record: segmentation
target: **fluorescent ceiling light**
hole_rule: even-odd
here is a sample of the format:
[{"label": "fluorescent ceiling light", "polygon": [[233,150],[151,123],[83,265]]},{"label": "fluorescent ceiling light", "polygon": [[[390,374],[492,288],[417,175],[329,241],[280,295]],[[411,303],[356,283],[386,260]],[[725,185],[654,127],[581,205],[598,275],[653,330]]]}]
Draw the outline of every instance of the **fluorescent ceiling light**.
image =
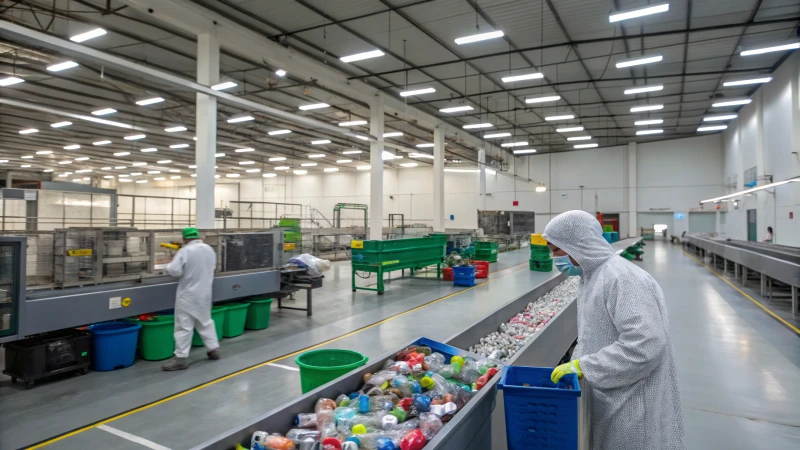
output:
[{"label": "fluorescent ceiling light", "polygon": [[168,133],[174,133],[177,131],[186,131],[186,127],[185,127],[182,125],[178,125],[177,127],[173,127],[165,128],[163,129]]},{"label": "fluorescent ceiling light", "polygon": [[171,173],[180,173],[180,170],[178,169],[169,169],[168,171]]},{"label": "fluorescent ceiling light", "polygon": [[251,165],[255,164],[255,161],[240,161],[239,164],[242,165]]},{"label": "fluorescent ceiling light", "polygon": [[500,79],[505,83],[512,82],[521,81],[535,79],[541,79],[545,76],[541,73],[529,73],[531,74],[526,74],[504,77]]},{"label": "fluorescent ceiling light", "polygon": [[26,165],[22,165],[19,167],[24,168],[29,168],[32,166],[29,164],[24,164]]},{"label": "fluorescent ceiling light", "polygon": [[214,157],[215,156],[217,158],[225,157],[227,155],[224,153],[215,153]]},{"label": "fluorescent ceiling light", "polygon": [[138,135],[134,135],[126,136],[125,135],[124,140],[138,140],[143,139],[147,136],[143,134],[136,134]]},{"label": "fluorescent ceiling light", "polygon": [[648,120],[643,120],[637,121],[633,124],[636,126],[640,126],[653,125],[661,124],[664,122],[663,119],[652,119]]},{"label": "fluorescent ceiling light", "polygon": [[354,154],[359,154],[363,152],[360,150],[346,150],[348,151],[344,151],[341,153],[347,155]]},{"label": "fluorescent ceiling light", "polygon": [[127,124],[122,123],[94,117],[88,116],[79,116],[80,119],[90,121],[96,123],[106,124],[107,125],[131,129],[134,127]]},{"label": "fluorescent ceiling light", "polygon": [[160,171],[152,170],[154,171],[148,171],[147,174],[151,174],[151,175],[155,174],[159,174],[162,172]]},{"label": "fluorescent ceiling light", "polygon": [[27,134],[31,134],[39,132],[39,130],[34,128],[30,128],[28,129],[24,129],[19,131],[19,134],[25,135]]},{"label": "fluorescent ceiling light", "polygon": [[172,160],[161,160],[157,161],[157,164],[167,164],[172,163]]},{"label": "fluorescent ceiling light", "polygon": [[571,120],[575,118],[575,116],[573,115],[562,115],[560,116],[550,116],[545,118],[546,121],[552,121]]},{"label": "fluorescent ceiling light", "polygon": [[464,124],[463,129],[471,129],[484,128],[493,127],[494,125],[490,123],[480,123],[478,124],[471,124],[465,125]]},{"label": "fluorescent ceiling light", "polygon": [[61,161],[57,163],[61,165],[71,164],[72,162],[73,161],[65,160],[67,161]]},{"label": "fluorescent ceiling light", "polygon": [[79,64],[73,61],[68,61],[56,64],[47,67],[47,70],[53,72],[57,72],[71,68],[77,67]]},{"label": "fluorescent ceiling light", "polygon": [[339,171],[339,168],[331,167],[333,168],[326,168],[325,167],[324,172],[335,172]]},{"label": "fluorescent ceiling light", "polygon": [[130,165],[134,166],[146,166],[147,164],[147,162],[135,162]]},{"label": "fluorescent ceiling light", "polygon": [[126,156],[130,155],[130,152],[117,152],[112,155],[120,157],[121,156]]},{"label": "fluorescent ceiling light", "polygon": [[249,116],[244,116],[232,118],[227,120],[227,123],[236,123],[250,121],[254,120],[254,117],[247,115]]},{"label": "fluorescent ceiling light", "polygon": [[649,129],[645,130],[641,130],[636,132],[637,135],[644,135],[661,134],[663,133],[663,129]]},{"label": "fluorescent ceiling light", "polygon": [[316,163],[302,163],[301,166],[304,167],[313,167],[319,165]]},{"label": "fluorescent ceiling light", "polygon": [[298,106],[300,110],[309,110],[325,108],[330,106],[329,104],[323,103],[319,103],[315,104],[311,104]]},{"label": "fluorescent ceiling light", "polygon": [[756,84],[761,84],[770,82],[774,78],[767,76],[769,77],[763,77],[746,79],[726,81],[723,84],[724,87],[729,87],[749,85]]},{"label": "fluorescent ceiling light", "polygon": [[514,149],[513,154],[517,155],[520,154],[529,154],[536,153],[536,149],[522,149],[520,150],[515,150]]},{"label": "fluorescent ceiling light", "polygon": [[103,108],[103,109],[92,111],[91,114],[96,116],[100,116],[112,114],[117,112],[118,111],[112,108]]},{"label": "fluorescent ceiling light", "polygon": [[341,160],[337,160],[336,162],[340,164],[349,163],[353,161],[349,159],[343,159]]},{"label": "fluorescent ceiling light", "polygon": [[286,159],[286,157],[272,157],[268,159],[270,162],[285,161]]},{"label": "fluorescent ceiling light", "polygon": [[236,149],[235,152],[240,153],[252,152],[255,150],[252,148],[238,148],[240,149]]},{"label": "fluorescent ceiling light", "polygon": [[106,171],[108,170],[112,170],[112,167],[108,166],[110,167],[103,167],[100,169]]},{"label": "fluorescent ceiling light", "polygon": [[612,23],[650,15],[669,11],[669,3],[662,3],[664,4],[655,5],[642,8],[619,12],[609,15],[609,22]]},{"label": "fluorescent ceiling light", "polygon": [[409,167],[407,168],[413,167],[417,167],[418,165],[418,163],[401,163],[400,166],[405,167]]},{"label": "fluorescent ceiling light", "polygon": [[370,170],[371,168],[371,166],[369,165],[364,165],[360,166],[356,166],[356,169],[359,170]]},{"label": "fluorescent ceiling light", "polygon": [[174,149],[186,148],[189,147],[189,144],[185,144],[185,143],[183,144],[178,144],[170,145],[169,148]]},{"label": "fluorescent ceiling light", "polygon": [[742,56],[748,56],[781,51],[794,50],[800,48],[800,42],[794,42],[785,44],[748,50],[743,51],[739,54]]},{"label": "fluorescent ceiling light", "polygon": [[148,183],[148,181],[143,179],[139,180],[136,180],[136,183],[140,184],[144,184]]},{"label": "fluorescent ceiling light", "polygon": [[355,135],[356,138],[363,140],[368,140],[370,139],[366,136],[360,135]]},{"label": "fluorescent ceiling light", "polygon": [[50,125],[53,128],[59,128],[68,126],[72,125],[72,122],[67,121],[64,121],[60,122],[54,123]]},{"label": "fluorescent ceiling light", "polygon": [[86,32],[72,36],[69,39],[74,42],[79,43],[101,36],[107,34],[106,30],[101,28],[97,28]]},{"label": "fluorescent ceiling light", "polygon": [[535,188],[535,192],[540,192],[538,193],[545,192],[547,190],[546,186],[538,186]]},{"label": "fluorescent ceiling light", "polygon": [[429,148],[434,147],[435,144],[431,143],[424,143],[420,144],[417,144],[416,147],[419,148]]},{"label": "fluorescent ceiling light", "polygon": [[27,156],[21,156],[21,159],[33,159],[34,157],[30,155],[25,155]]},{"label": "fluorescent ceiling light", "polygon": [[728,115],[708,116],[703,118],[704,123],[705,122],[718,121],[729,120],[737,118],[739,116],[736,114],[730,114]]},{"label": "fluorescent ceiling light", "polygon": [[486,139],[497,138],[506,137],[511,136],[511,132],[502,132],[504,133],[499,133],[487,134],[482,137]]},{"label": "fluorescent ceiling light", "polygon": [[116,178],[112,175],[107,175],[102,178],[108,179],[111,179]]},{"label": "fluorescent ceiling light", "polygon": [[140,172],[133,172],[129,175],[134,176],[139,176],[143,174]]},{"label": "fluorescent ceiling light", "polygon": [[162,181],[166,179],[165,177],[155,177],[154,180],[157,181]]},{"label": "fluorescent ceiling light", "polygon": [[421,153],[411,153],[410,152],[409,157],[416,158],[430,159],[434,159],[434,156],[432,155]]},{"label": "fluorescent ceiling light", "polygon": [[196,169],[197,166],[195,165],[189,165],[188,168],[192,169]]},{"label": "fluorescent ceiling light", "polygon": [[590,140],[593,138],[590,136],[578,136],[574,137],[570,137],[566,140],[571,141],[575,141]]},{"label": "fluorescent ceiling light", "polygon": [[153,152],[157,152],[157,149],[155,148],[144,148],[140,150],[141,152],[148,153]]},{"label": "fluorescent ceiling light", "polygon": [[576,126],[578,127],[574,127],[558,128],[556,131],[560,133],[564,133],[581,131],[585,130],[583,126]]},{"label": "fluorescent ceiling light", "polygon": [[521,141],[519,142],[513,142],[505,143],[501,144],[501,147],[509,147],[522,146],[526,146],[530,144],[526,141]]},{"label": "fluorescent ceiling light", "polygon": [[293,173],[297,175],[304,175],[308,173],[308,171],[306,170],[294,170]]},{"label": "fluorescent ceiling light", "polygon": [[664,85],[652,85],[650,86],[644,86],[631,88],[624,90],[624,94],[628,95],[635,94],[650,92],[659,91],[664,89]]},{"label": "fluorescent ceiling light", "polygon": [[618,61],[616,64],[616,68],[623,68],[653,63],[659,62],[663,60],[663,55],[654,55],[652,56],[646,56],[628,59]]},{"label": "fluorescent ceiling light", "polygon": [[79,157],[74,159],[76,161],[85,161],[91,159],[88,157]]},{"label": "fluorescent ceiling light", "polygon": [[711,199],[703,200],[699,203],[717,202],[730,198],[762,190],[787,184],[793,182],[800,182],[800,178],[795,177],[790,179],[772,183],[756,187],[746,190]]},{"label": "fluorescent ceiling light", "polygon": [[135,102],[136,104],[141,106],[145,106],[162,102],[165,100],[161,97],[155,97],[153,98],[146,99],[140,100]]},{"label": "fluorescent ceiling light", "polygon": [[275,177],[278,175],[274,173],[264,173],[262,176],[265,178],[270,178]]},{"label": "fluorescent ceiling light", "polygon": [[232,81],[229,81],[221,83],[211,86],[211,90],[212,89],[216,91],[219,91],[231,88],[236,87],[238,84]]},{"label": "fluorescent ceiling light", "polygon": [[403,157],[401,156],[397,156],[394,154],[388,151],[384,150],[382,153],[382,160],[384,160],[403,159]]},{"label": "fluorescent ceiling light", "polygon": [[716,131],[724,130],[728,128],[728,126],[726,125],[718,125],[714,126],[710,126],[700,127],[696,130],[699,132]]},{"label": "fluorescent ceiling light", "polygon": [[287,73],[286,71],[282,69],[279,69],[275,71],[276,76],[280,77],[284,77]]},{"label": "fluorescent ceiling light", "polygon": [[345,56],[340,58],[341,61],[347,63],[368,59],[384,56],[386,54],[379,50],[371,50],[373,51],[364,52],[356,54]]},{"label": "fluorescent ceiling light", "polygon": [[16,77],[7,77],[0,79],[0,87],[4,87],[9,86],[20,83],[23,83],[24,81],[23,79]]},{"label": "fluorescent ceiling light", "polygon": [[327,156],[324,154],[310,154],[309,156],[308,154],[308,158],[314,159],[317,158],[323,158]]},{"label": "fluorescent ceiling light", "polygon": [[134,181],[129,179],[124,179],[125,178],[117,180],[120,182],[129,183]]},{"label": "fluorescent ceiling light", "polygon": [[460,106],[444,108],[439,110],[439,112],[446,113],[450,113],[464,111],[472,110],[475,109],[471,106],[465,105],[464,106]]},{"label": "fluorescent ceiling light", "polygon": [[472,35],[464,37],[456,38],[455,41],[456,44],[460,45],[492,39],[499,38],[504,36],[504,32],[499,30],[490,32]]},{"label": "fluorescent ceiling light", "polygon": [[361,125],[364,125],[368,123],[366,120],[355,120],[353,121],[340,122],[337,126],[345,127]]},{"label": "fluorescent ceiling light", "polygon": [[39,155],[45,155],[52,154],[53,152],[49,150],[44,150],[40,151],[37,151],[36,154]]},{"label": "fluorescent ceiling light", "polygon": [[549,102],[557,101],[561,99],[562,98],[558,95],[555,95],[551,96],[547,96],[532,98],[528,98],[524,101],[528,104],[531,104]]},{"label": "fluorescent ceiling light", "polygon": [[419,89],[400,92],[399,95],[403,97],[412,96],[416,96],[436,92],[436,88],[423,88]]},{"label": "fluorescent ceiling light", "polygon": [[384,138],[391,137],[398,137],[403,135],[403,133],[401,132],[386,132],[388,133],[384,133],[383,136]]},{"label": "fluorescent ceiling light", "polygon": [[574,145],[574,148],[577,149],[590,148],[594,148],[598,147],[598,144],[596,143],[592,143],[588,144],[582,144]]},{"label": "fluorescent ceiling light", "polygon": [[660,110],[664,108],[664,104],[659,104],[657,105],[643,105],[630,108],[630,112],[642,112],[647,111]]},{"label": "fluorescent ceiling light", "polygon": [[82,146],[75,144],[71,144],[73,145],[68,145],[62,148],[66,150],[71,150],[80,149],[81,147]]},{"label": "fluorescent ceiling light", "polygon": [[268,135],[272,136],[277,135],[289,134],[293,132],[291,130],[287,130],[283,129],[285,130],[276,130],[268,132]]},{"label": "fluorescent ceiling light", "polygon": [[97,146],[101,146],[109,144],[113,142],[109,140],[100,140],[102,141],[97,141],[92,143],[92,145]]},{"label": "fluorescent ceiling light", "polygon": [[261,169],[257,168],[253,168],[245,170],[247,171],[245,172],[249,173],[256,173],[261,171]]},{"label": "fluorescent ceiling light", "polygon": [[748,99],[732,99],[712,104],[712,107],[724,107],[731,106],[746,105],[751,103],[753,99],[746,98]]}]

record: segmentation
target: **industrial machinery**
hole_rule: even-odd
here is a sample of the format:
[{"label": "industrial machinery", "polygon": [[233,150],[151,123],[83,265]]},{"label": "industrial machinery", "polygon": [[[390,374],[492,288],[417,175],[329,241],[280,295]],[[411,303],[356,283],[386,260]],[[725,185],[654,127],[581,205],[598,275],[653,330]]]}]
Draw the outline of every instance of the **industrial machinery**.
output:
[{"label": "industrial machinery", "polygon": [[[134,228],[105,227],[101,228],[69,228],[46,232],[15,232],[21,236],[0,236],[0,342],[12,341],[31,335],[173,308],[177,281],[168,275],[165,268],[175,253],[170,244],[181,241],[181,230],[138,230]],[[300,289],[297,270],[283,274],[284,252],[284,231],[279,228],[258,231],[236,232],[213,230],[200,230],[204,241],[213,248],[218,258],[213,289],[213,301],[218,302],[258,295],[290,293]],[[313,287],[320,287],[322,282],[316,282]]]}]

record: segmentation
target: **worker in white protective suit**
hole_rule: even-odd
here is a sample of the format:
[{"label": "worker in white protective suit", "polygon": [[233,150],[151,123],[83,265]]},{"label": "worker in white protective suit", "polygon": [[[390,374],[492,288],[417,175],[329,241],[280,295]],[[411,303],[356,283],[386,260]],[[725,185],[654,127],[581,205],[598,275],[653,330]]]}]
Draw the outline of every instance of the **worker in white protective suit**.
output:
[{"label": "worker in white protective suit", "polygon": [[176,295],[174,336],[175,342],[174,357],[162,366],[163,370],[169,371],[189,369],[188,359],[193,333],[196,328],[203,341],[209,359],[216,360],[220,359],[218,338],[214,322],[211,317],[212,299],[212,287],[216,262],[216,256],[212,248],[201,240],[199,231],[194,227],[182,229],[183,246],[168,265],[167,269],[170,275],[179,279]]},{"label": "worker in white protective suit", "polygon": [[557,367],[551,377],[554,383],[567,373],[575,373],[587,382],[590,389],[592,448],[596,450],[625,450],[686,449],[683,415],[668,318],[663,292],[655,280],[646,272],[632,263],[618,256],[602,236],[602,228],[596,218],[584,211],[569,211],[555,217],[545,228],[544,237],[554,251],[554,262],[560,271],[583,277],[578,304],[578,343],[570,362]]}]

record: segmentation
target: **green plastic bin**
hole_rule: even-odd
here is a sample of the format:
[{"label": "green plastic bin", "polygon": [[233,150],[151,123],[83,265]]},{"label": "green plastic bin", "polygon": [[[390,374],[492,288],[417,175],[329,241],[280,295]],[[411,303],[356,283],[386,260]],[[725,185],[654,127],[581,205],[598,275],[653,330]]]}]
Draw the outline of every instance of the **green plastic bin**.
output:
[{"label": "green plastic bin", "polygon": [[303,394],[304,394],[333,380],[357,368],[365,365],[368,361],[368,357],[354,351],[337,349],[322,349],[307,352],[300,355],[295,359],[295,363],[300,367],[301,387]]},{"label": "green plastic bin", "polygon": [[175,347],[174,336],[174,315],[155,316],[151,321],[144,321],[132,318],[126,320],[127,322],[134,323],[141,325],[138,344],[141,357],[146,360],[152,361],[163,360],[169,358],[173,355]]},{"label": "green plastic bin", "polygon": [[[212,320],[214,320],[217,337],[220,341],[223,337],[223,331],[225,319],[225,313],[228,307],[226,306],[213,306],[211,312]],[[202,339],[195,329],[193,337],[192,345],[198,347],[204,345]]]},{"label": "green plastic bin", "polygon": [[246,320],[250,303],[238,303],[226,303],[227,311],[226,309],[222,336],[226,338],[230,338],[238,336],[244,333]]},{"label": "green plastic bin", "polygon": [[249,330],[259,330],[268,328],[270,319],[271,307],[273,300],[271,297],[266,299],[255,299],[247,300],[250,306],[247,312],[247,316],[245,324],[245,328]]}]

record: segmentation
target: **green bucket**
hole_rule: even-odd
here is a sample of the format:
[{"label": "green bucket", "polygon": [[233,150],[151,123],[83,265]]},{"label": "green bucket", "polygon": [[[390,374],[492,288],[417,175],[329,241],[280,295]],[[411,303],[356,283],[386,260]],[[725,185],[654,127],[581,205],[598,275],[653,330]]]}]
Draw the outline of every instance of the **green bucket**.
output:
[{"label": "green bucket", "polygon": [[[215,326],[217,337],[220,341],[223,337],[223,331],[227,306],[214,306],[212,308],[211,315],[212,319],[215,323]],[[195,329],[193,336],[192,345],[198,347],[204,345],[202,339]]]},{"label": "green bucket", "polygon": [[300,355],[295,359],[295,363],[300,367],[301,389],[304,394],[321,386],[357,368],[365,365],[369,358],[355,351],[336,349],[322,349],[307,352]]},{"label": "green bucket", "polygon": [[268,328],[270,319],[272,298],[265,299],[252,299],[246,301],[251,305],[247,312],[247,316],[245,324],[245,328],[249,330],[259,330]]},{"label": "green bucket", "polygon": [[222,336],[226,338],[230,338],[238,336],[244,333],[245,325],[250,303],[236,303],[228,303],[224,305],[228,308],[225,313],[225,317]]},{"label": "green bucket", "polygon": [[529,267],[531,271],[544,272],[548,272],[552,271],[553,267],[553,259],[541,260],[532,259],[529,260]]},{"label": "green bucket", "polygon": [[152,361],[163,360],[169,358],[173,355],[175,347],[174,336],[174,315],[163,315],[161,316],[155,316],[151,321],[143,321],[136,319],[126,319],[127,322],[134,323],[141,325],[141,329],[139,335],[139,349],[141,357],[146,360]]}]

